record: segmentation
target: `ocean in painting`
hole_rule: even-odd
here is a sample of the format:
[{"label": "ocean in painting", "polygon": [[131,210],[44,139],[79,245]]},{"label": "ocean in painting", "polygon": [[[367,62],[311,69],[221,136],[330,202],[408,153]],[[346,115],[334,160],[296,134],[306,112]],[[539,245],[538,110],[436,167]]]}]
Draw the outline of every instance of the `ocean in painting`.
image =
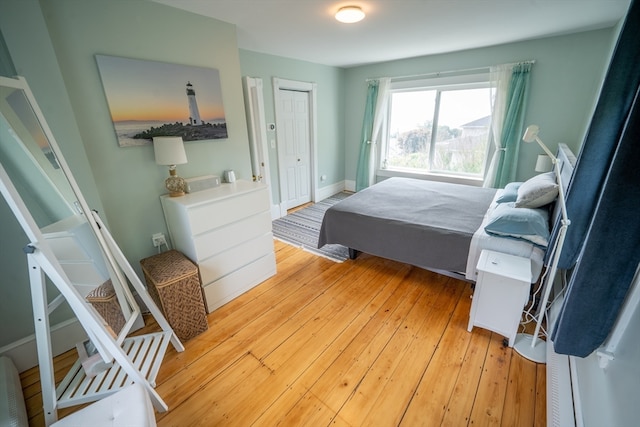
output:
[{"label": "ocean in painting", "polygon": [[[119,146],[123,147],[136,146],[151,144],[152,140],[150,139],[134,139],[133,137],[138,134],[148,130],[153,127],[157,128],[169,123],[162,121],[122,121],[113,123],[118,140]],[[226,123],[225,119],[213,119],[211,120],[204,120],[204,122],[214,125],[224,124]],[[216,136],[216,138],[222,137],[226,137],[226,127],[224,136]]]}]

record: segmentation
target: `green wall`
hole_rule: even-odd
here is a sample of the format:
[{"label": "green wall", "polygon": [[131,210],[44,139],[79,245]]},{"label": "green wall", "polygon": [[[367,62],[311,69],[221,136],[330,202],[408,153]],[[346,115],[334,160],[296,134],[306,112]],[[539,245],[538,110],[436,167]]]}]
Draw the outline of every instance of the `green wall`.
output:
[{"label": "green wall", "polygon": [[[555,150],[560,142],[568,144],[577,154],[592,113],[606,67],[609,61],[612,41],[618,32],[613,28],[601,30],[451,53],[420,57],[351,68],[346,71],[345,98],[345,168],[347,180],[355,180],[362,120],[366,95],[366,78],[392,77],[467,69],[528,60],[536,60],[531,76],[531,90],[525,124],[538,124],[541,130],[540,137],[551,150]],[[526,144],[521,147],[518,166],[517,179],[522,180],[533,176],[536,157],[543,153],[536,144]]]},{"label": "green wall", "polygon": [[[327,66],[249,51],[240,49],[240,60],[242,76],[247,76],[262,79],[265,109],[265,115],[266,123],[275,123],[274,100],[272,79],[275,77],[283,79],[308,82],[317,84],[318,97],[317,102],[318,138],[317,142],[318,166],[316,179],[319,187],[342,182],[345,176],[344,163],[342,159],[345,151],[344,142],[344,82],[345,69]],[[278,162],[276,149],[270,146],[269,153],[269,158],[272,174],[272,187],[274,204],[279,202],[279,183],[277,173]],[[275,139],[275,131],[267,131],[267,139]],[[327,175],[327,181],[320,182],[320,175]]]}]

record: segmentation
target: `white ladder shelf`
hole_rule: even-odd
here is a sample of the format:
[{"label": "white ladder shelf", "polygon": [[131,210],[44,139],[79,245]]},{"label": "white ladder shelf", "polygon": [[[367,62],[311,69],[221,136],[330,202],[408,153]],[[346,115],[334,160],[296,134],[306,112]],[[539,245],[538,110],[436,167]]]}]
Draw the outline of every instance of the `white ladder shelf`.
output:
[{"label": "white ladder shelf", "polygon": [[[110,368],[92,378],[86,376],[79,359],[72,367],[67,375],[57,387],[56,392],[58,399],[58,407],[61,408],[83,404],[103,398],[134,382],[120,365],[116,363]],[[131,337],[124,340],[122,348],[133,363],[134,367],[144,375],[151,386],[155,387],[155,380],[171,337],[171,332],[160,332],[150,334]]]}]

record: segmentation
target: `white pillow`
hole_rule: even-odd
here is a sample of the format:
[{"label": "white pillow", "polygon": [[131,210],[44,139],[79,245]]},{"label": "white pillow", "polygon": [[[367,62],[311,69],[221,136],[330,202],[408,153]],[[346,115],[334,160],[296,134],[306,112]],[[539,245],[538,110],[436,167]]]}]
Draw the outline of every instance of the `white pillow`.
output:
[{"label": "white pillow", "polygon": [[555,172],[547,172],[549,173],[540,174],[524,182],[518,189],[518,194],[515,203],[515,207],[524,208],[537,208],[550,203],[558,196],[558,186],[556,182]]}]

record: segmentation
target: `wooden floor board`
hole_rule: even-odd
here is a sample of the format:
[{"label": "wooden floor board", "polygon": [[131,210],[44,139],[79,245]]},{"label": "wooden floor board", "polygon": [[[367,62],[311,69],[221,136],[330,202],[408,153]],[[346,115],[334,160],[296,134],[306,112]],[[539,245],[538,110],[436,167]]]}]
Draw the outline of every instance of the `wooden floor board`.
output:
[{"label": "wooden floor board", "polygon": [[[427,426],[440,425],[444,417],[451,396],[459,376],[472,335],[465,330],[469,317],[470,303],[468,298],[460,298],[457,304],[450,322],[443,334],[435,352],[428,364],[417,388],[401,420],[401,425],[412,426]],[[468,287],[463,290],[465,296],[469,293]]]},{"label": "wooden floor board", "polygon": [[[275,240],[278,274],[206,316],[210,329],[184,343],[186,351],[179,353],[170,348],[158,375],[156,389],[169,407],[169,412],[155,414],[159,426],[341,426],[348,427],[378,425],[431,426],[496,425],[541,426],[546,424],[545,366],[528,361],[502,345],[503,337],[477,327],[470,333],[466,330],[472,294],[469,284],[414,267],[364,254],[353,260],[336,263]],[[36,368],[20,374],[31,426],[38,427],[44,425],[38,372]],[[75,351],[69,351],[55,359],[56,380],[60,381],[75,359]],[[143,333],[158,329],[153,319],[147,318]],[[79,408],[66,408],[58,413],[63,416]]]},{"label": "wooden floor board", "polygon": [[476,426],[481,425],[485,426],[500,425],[501,423],[508,380],[509,369],[512,351],[507,349],[502,346],[503,338],[497,334],[493,333],[489,345],[488,350],[470,419],[470,423]]}]

